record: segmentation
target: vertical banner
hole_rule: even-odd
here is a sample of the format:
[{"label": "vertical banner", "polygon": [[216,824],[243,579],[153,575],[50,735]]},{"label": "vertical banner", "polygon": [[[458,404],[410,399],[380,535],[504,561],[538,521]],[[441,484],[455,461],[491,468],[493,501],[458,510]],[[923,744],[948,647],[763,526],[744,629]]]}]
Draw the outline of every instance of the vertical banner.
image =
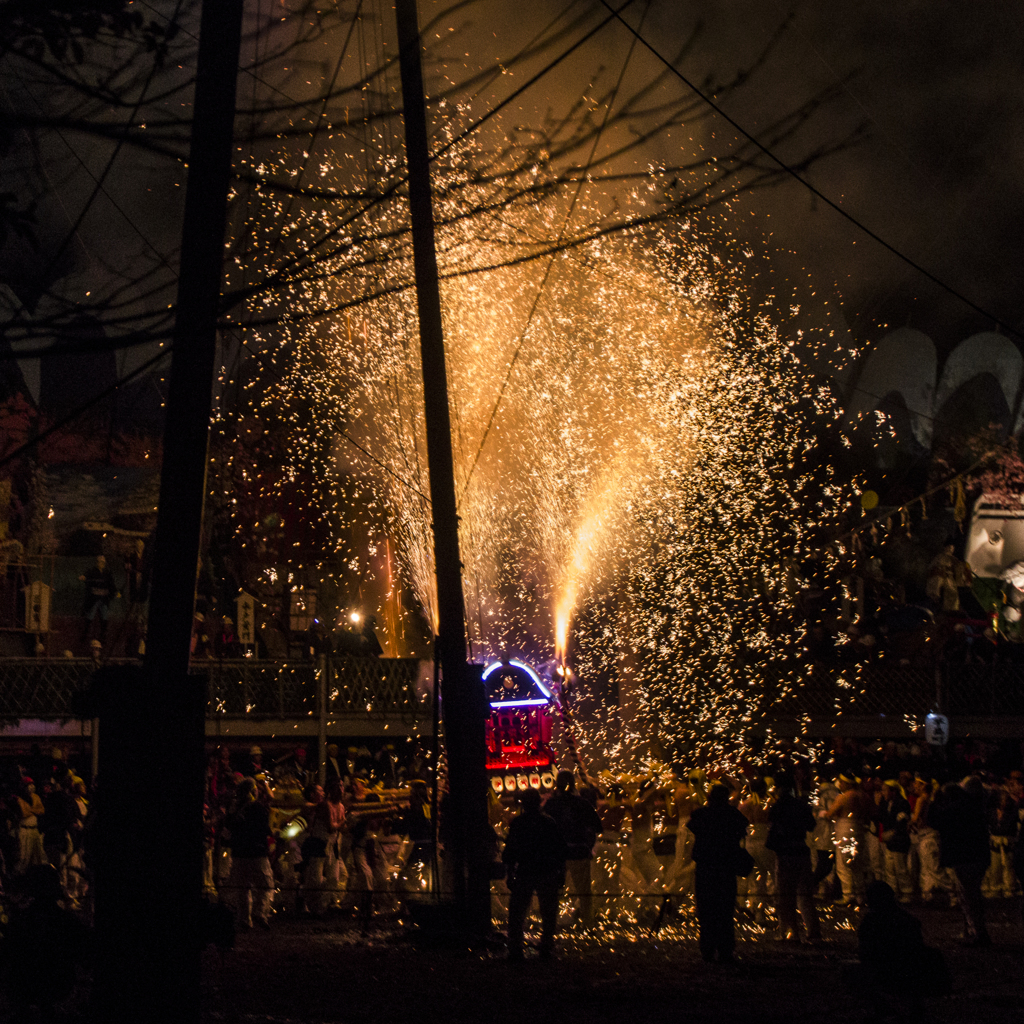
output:
[{"label": "vertical banner", "polygon": [[255,644],[255,599],[243,591],[235,600],[236,606],[237,638],[242,645],[251,646]]}]

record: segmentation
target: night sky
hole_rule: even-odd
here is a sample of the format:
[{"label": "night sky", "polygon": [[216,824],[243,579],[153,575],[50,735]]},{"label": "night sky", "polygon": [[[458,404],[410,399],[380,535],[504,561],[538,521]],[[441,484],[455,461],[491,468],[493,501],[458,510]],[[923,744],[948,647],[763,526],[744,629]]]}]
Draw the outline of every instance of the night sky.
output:
[{"label": "night sky", "polygon": [[[990,313],[979,314],[886,251],[792,180],[749,196],[715,217],[724,232],[755,247],[780,295],[799,282],[804,303],[828,302],[859,347],[878,339],[889,327],[915,326],[933,337],[941,354],[973,332],[992,329],[994,317],[1013,327],[1024,325],[1024,296],[1018,282],[1024,254],[1024,184],[1021,179],[1024,109],[1019,82],[1024,26],[1010,5],[947,2],[788,3],[740,0],[723,3],[636,0],[624,14],[660,50],[671,57],[684,40],[694,37],[678,68],[694,82],[723,81],[752,63],[775,35],[779,37],[761,67],[743,88],[718,98],[727,113],[756,136],[772,118],[828,91],[831,97],[778,153],[787,162],[862,133],[856,145],[820,160],[806,174],[816,187],[885,240]],[[168,285],[175,260],[184,171],[173,159],[126,146],[106,179],[106,193],[98,198],[62,257],[56,291],[79,302],[97,281],[121,280],[141,265]],[[557,5],[549,0],[456,4],[421,2],[421,24],[440,16],[440,28],[428,42],[444,60],[451,83],[510,57],[561,10],[591,26],[607,12],[597,0]],[[46,135],[35,151],[17,136],[4,158],[3,188],[38,189],[37,231],[44,251],[56,248],[89,195],[112,147],[73,132]],[[632,40],[623,26],[612,24],[503,114],[498,131],[563,112],[593,81],[608,86],[619,74]],[[653,140],[634,156],[635,164],[673,162],[703,143],[709,152],[727,152],[738,133],[715,116]],[[266,70],[267,80],[314,95],[328,68],[331,44],[285,70]],[[27,109],[58,109],[61,101],[35,85],[11,79],[6,66],[8,101]],[[489,83],[473,100],[476,115],[536,71],[537,60]],[[662,66],[636,43],[621,85],[623,95],[651,80]],[[12,286],[39,257],[9,238],[0,257],[3,280]],[[363,4],[367,24],[379,14],[381,40],[393,36],[390,4]],[[665,101],[688,95],[684,83],[666,77],[657,96]],[[147,356],[137,350],[117,357],[122,373]],[[253,99],[252,81],[240,77],[240,106]],[[145,4],[155,15],[173,8],[168,0]],[[185,32],[176,43],[186,58],[193,43]],[[186,74],[171,66],[157,84]],[[35,384],[36,370],[26,362],[26,379]],[[139,122],[162,111],[141,109]]]}]

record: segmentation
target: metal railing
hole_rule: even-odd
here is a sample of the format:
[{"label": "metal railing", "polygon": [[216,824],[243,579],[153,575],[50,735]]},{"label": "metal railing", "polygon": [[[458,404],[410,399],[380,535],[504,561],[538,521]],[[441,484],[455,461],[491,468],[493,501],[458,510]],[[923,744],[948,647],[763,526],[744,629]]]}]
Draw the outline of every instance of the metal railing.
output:
[{"label": "metal railing", "polygon": [[[759,690],[752,702],[758,714],[766,717],[905,716],[919,719],[938,706],[949,716],[1024,716],[1024,663],[947,664],[939,669],[880,661],[845,667],[817,665],[773,665],[758,667],[754,684]],[[429,688],[420,685],[425,665],[415,659],[383,659],[335,655],[315,663],[245,659],[194,661],[190,671],[208,675],[208,715],[225,718],[300,718],[318,714],[318,672],[326,671],[327,716],[399,717],[411,720],[428,720],[433,712]],[[0,720],[31,718],[54,720],[74,718],[74,696],[86,688],[96,666],[90,659],[19,659],[0,659]]]},{"label": "metal railing", "polygon": [[[192,661],[190,672],[208,676],[208,716],[228,718],[299,718],[317,714],[317,673],[325,670],[328,716],[399,717],[418,720],[431,718],[432,708],[430,693],[416,688],[423,671],[418,659],[381,659],[337,655],[314,662],[280,662],[250,659]],[[54,720],[74,718],[74,697],[86,689],[97,665],[90,659],[23,659],[0,659],[0,720],[31,718]],[[140,664],[133,661],[108,662],[108,664]]]},{"label": "metal railing", "polygon": [[842,715],[865,716],[902,716],[918,719],[939,708],[948,715],[973,716],[1024,716],[1024,662],[998,661],[987,663],[904,664],[881,660],[845,666],[814,664],[764,666],[757,670],[765,685],[757,702],[759,714],[772,717],[826,717]]}]

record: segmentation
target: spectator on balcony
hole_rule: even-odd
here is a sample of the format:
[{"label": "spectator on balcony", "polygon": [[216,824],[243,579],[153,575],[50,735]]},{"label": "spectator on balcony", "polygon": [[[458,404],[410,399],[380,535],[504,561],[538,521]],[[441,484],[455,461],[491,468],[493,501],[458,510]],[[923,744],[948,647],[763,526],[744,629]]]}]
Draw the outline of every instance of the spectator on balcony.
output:
[{"label": "spectator on balcony", "polygon": [[383,649],[376,634],[377,618],[373,615],[368,615],[362,625],[360,635],[359,654],[370,657],[379,657],[383,655]]},{"label": "spectator on balcony", "polygon": [[95,565],[78,578],[84,583],[81,640],[83,645],[87,642],[98,619],[98,634],[96,638],[101,644],[105,642],[112,601],[120,596],[112,573],[108,567],[105,556],[101,554],[96,557]]},{"label": "spectator on balcony", "polygon": [[230,616],[223,616],[220,622],[219,629],[215,632],[213,642],[213,651],[217,658],[235,659],[242,657],[242,648],[235,633],[233,621]]},{"label": "spectator on balcony", "polygon": [[333,652],[334,646],[330,633],[319,619],[314,619],[312,624],[306,632],[304,640],[304,647],[310,658],[314,660],[324,655],[328,656]]}]

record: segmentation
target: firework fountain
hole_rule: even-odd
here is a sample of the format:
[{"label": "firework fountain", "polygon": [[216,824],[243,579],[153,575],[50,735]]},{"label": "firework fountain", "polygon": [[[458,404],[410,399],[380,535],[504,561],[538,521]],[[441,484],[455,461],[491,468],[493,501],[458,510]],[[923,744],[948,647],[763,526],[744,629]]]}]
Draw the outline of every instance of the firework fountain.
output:
[{"label": "firework fountain", "polygon": [[[745,284],[754,255],[677,217],[607,236],[608,197],[577,187],[571,197],[545,177],[544,165],[526,145],[505,150],[502,165],[466,144],[435,164],[443,301],[468,625],[474,658],[522,656],[535,663],[572,664],[595,703],[606,703],[581,731],[580,744],[605,764],[655,754],[729,760],[737,751],[765,686],[765,668],[784,655],[792,638],[793,600],[784,583],[788,569],[850,502],[851,489],[808,458],[838,416],[834,400],[800,361],[808,347],[786,333],[789,314],[749,295]],[[345,204],[300,207],[257,189],[244,226],[247,265],[276,266],[277,289],[249,306],[246,337],[257,370],[242,401],[258,417],[273,416],[285,433],[276,480],[311,479],[315,504],[340,538],[373,519],[384,524],[428,622],[436,616],[417,328],[403,199],[391,188],[402,174],[383,121],[370,147],[319,166],[319,188],[355,198]],[[647,191],[615,196],[616,211],[657,207],[660,184],[655,174]],[[294,171],[295,155],[284,150],[255,170],[285,178]],[[282,239],[300,251],[316,247],[317,259],[281,260]],[[446,123],[450,139],[457,136],[465,110]],[[630,705],[630,715],[609,713],[608,704]],[[561,247],[570,217],[575,245]]]}]

